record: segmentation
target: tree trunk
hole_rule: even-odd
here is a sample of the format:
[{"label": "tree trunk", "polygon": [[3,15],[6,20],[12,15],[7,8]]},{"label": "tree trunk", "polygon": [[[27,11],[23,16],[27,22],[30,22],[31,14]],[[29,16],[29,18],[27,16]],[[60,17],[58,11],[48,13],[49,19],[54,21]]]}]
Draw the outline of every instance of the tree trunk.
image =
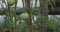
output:
[{"label": "tree trunk", "polygon": [[[30,0],[25,0],[25,4],[26,12],[28,12],[30,15]],[[29,22],[28,20],[29,28],[29,32],[33,32],[32,25],[32,23],[31,14],[29,20],[28,18]]]},{"label": "tree trunk", "polygon": [[44,18],[41,17],[41,32],[47,32],[46,27],[45,23],[46,25],[46,17],[48,21],[48,16],[47,18],[48,14],[48,1],[46,0],[40,0],[40,4],[41,12],[41,16],[43,16]]}]

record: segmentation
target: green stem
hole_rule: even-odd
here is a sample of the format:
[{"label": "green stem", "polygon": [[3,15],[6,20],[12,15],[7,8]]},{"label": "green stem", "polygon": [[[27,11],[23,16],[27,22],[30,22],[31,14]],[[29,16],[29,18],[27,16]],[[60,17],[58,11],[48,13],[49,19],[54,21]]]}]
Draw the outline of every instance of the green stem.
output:
[{"label": "green stem", "polygon": [[14,27],[15,25],[14,29],[14,32],[18,32],[16,30],[16,25],[17,21],[16,16],[16,12],[17,0],[15,0],[16,2],[14,10],[14,15],[15,21],[14,25],[15,23]]},{"label": "green stem", "polygon": [[23,6],[24,9],[24,0],[22,0]]},{"label": "green stem", "polygon": [[38,0],[35,0],[35,8],[37,4],[37,2]]}]

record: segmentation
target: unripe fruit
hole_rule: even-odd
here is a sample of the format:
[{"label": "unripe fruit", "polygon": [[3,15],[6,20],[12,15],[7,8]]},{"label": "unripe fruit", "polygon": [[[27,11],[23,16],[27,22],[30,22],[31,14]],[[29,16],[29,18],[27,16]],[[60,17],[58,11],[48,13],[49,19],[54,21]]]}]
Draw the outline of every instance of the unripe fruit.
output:
[{"label": "unripe fruit", "polygon": [[25,12],[21,14],[20,17],[21,18],[25,20],[29,18],[29,14],[26,12]]},{"label": "unripe fruit", "polygon": [[16,1],[14,0],[7,0],[8,5],[12,6],[12,5],[16,4]]}]

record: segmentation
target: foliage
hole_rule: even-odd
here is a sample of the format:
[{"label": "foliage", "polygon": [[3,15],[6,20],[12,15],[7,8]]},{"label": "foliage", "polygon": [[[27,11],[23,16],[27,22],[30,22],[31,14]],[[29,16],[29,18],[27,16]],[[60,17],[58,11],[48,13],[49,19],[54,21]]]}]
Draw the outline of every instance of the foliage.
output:
[{"label": "foliage", "polygon": [[[57,23],[58,23],[57,17],[56,16],[52,16],[48,18],[48,16],[43,16],[43,15],[42,16],[40,12],[41,12],[41,10],[40,7],[35,6],[37,5],[37,0],[35,0],[35,4],[33,8],[32,7],[30,8],[31,9],[31,12],[30,13],[31,13],[32,25],[33,26],[33,31],[35,31],[35,32],[40,32],[41,24],[44,23],[46,26],[47,27],[47,30],[48,32],[50,31],[53,30],[54,32],[57,32],[57,31],[60,32],[60,29],[59,29],[60,28],[59,25]],[[15,6],[14,6],[15,8],[13,10],[10,10],[11,6],[8,6],[8,8],[6,8],[5,15],[7,16],[5,17],[5,28],[8,28],[12,30],[12,32],[15,32],[16,31],[16,32],[28,32],[30,30],[28,29],[29,27],[28,27],[28,20],[26,20],[24,21],[24,19],[29,19],[29,15],[24,13],[20,18],[20,15],[16,15],[16,5],[18,4],[16,3]],[[55,6],[55,0],[48,0],[49,4],[51,5],[52,10],[54,10],[54,7],[53,6]],[[24,8],[26,6],[24,5],[24,0],[22,0],[22,3],[23,3],[23,9],[26,9]],[[4,11],[2,9],[0,9],[0,12]],[[23,12],[26,11],[24,10]],[[24,17],[27,17],[27,18]],[[24,18],[24,19],[21,18]],[[12,3],[11,4],[12,4]],[[42,7],[41,7],[42,8]],[[9,10],[9,11],[8,11]],[[58,27],[59,27],[59,28]],[[48,30],[49,30],[49,31]]]},{"label": "foliage", "polygon": [[49,4],[51,8],[49,8],[53,10],[51,11],[54,11],[56,6],[56,0],[48,0],[48,4]]}]

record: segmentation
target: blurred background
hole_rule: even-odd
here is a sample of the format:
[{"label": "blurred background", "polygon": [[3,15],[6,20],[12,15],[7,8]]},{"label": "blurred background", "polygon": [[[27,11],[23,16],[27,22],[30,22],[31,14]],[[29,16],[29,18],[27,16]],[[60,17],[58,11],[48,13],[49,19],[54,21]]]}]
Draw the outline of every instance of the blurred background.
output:
[{"label": "blurred background", "polygon": [[[13,1],[12,0],[0,0],[0,32],[5,32],[5,29],[6,31],[10,31],[10,32],[60,32],[60,10],[59,10],[59,7],[60,5],[59,4],[60,4],[60,2],[58,2],[59,0],[56,1],[56,0],[18,0],[16,1],[16,0],[13,0]],[[27,14],[23,13],[26,12]],[[59,3],[58,5],[56,3]],[[21,18],[20,15],[22,15]],[[11,3],[13,3],[12,5]],[[28,11],[28,12],[27,11]],[[6,30],[7,29],[7,30]]]}]

